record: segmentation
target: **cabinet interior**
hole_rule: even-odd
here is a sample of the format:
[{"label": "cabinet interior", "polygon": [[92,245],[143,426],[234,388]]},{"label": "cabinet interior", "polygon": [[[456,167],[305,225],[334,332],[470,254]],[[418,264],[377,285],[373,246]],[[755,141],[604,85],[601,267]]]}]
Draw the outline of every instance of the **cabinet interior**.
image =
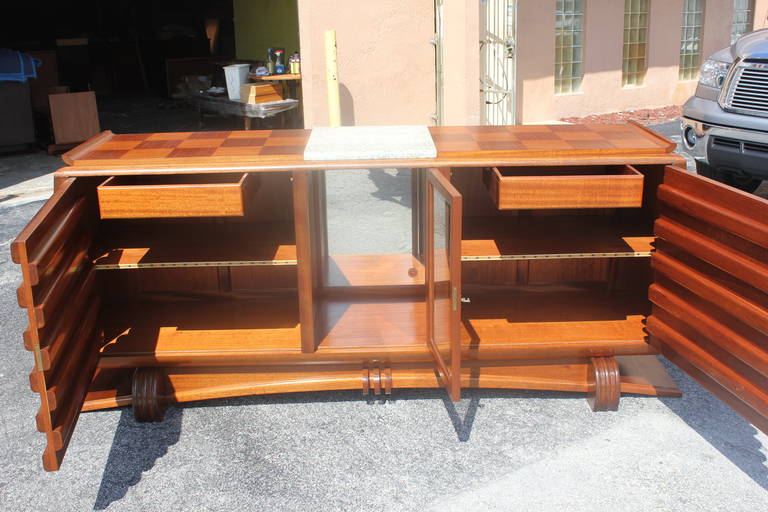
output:
[{"label": "cabinet interior", "polygon": [[[301,353],[300,294],[311,293],[315,353],[357,349],[405,358],[409,348],[423,348],[428,332],[426,269],[432,264],[436,283],[450,268],[439,260],[439,247],[448,234],[444,206],[434,201],[435,222],[426,226],[425,169],[310,171],[307,183],[312,283],[306,291],[299,286],[293,175],[288,171],[263,173],[245,216],[221,218],[101,219],[90,252],[102,286],[101,324],[105,335],[100,366],[113,368],[146,365],[210,363],[214,353],[240,352],[254,356],[265,351]],[[643,205],[637,208],[498,210],[483,183],[483,169],[454,168],[450,179],[462,197],[461,282],[462,316],[460,330],[462,346],[471,351],[538,344],[543,358],[550,343],[574,343],[573,356],[590,343],[625,344],[635,350],[644,345],[643,321],[648,313],[647,289],[651,279],[649,257],[653,248],[654,186],[663,170],[660,166],[636,166],[646,177]],[[449,296],[441,293],[437,284],[434,293],[436,310],[449,308]],[[426,238],[432,236],[436,249],[433,262],[427,261]],[[558,174],[551,167],[544,174]],[[195,182],[189,176],[180,182]]]}]

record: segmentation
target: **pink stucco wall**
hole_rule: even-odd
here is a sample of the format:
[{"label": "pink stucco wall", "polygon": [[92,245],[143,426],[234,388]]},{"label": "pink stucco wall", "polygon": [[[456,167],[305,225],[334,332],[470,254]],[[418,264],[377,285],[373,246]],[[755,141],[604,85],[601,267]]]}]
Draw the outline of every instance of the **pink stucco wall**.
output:
[{"label": "pink stucco wall", "polygon": [[342,125],[434,124],[431,117],[435,112],[435,51],[429,41],[434,37],[434,0],[378,0],[374,2],[357,0],[298,0],[299,25],[302,56],[302,79],[305,127],[327,126],[328,118],[325,71],[324,32],[329,29],[336,29],[337,39]]},{"label": "pink stucco wall", "polygon": [[443,3],[443,49],[444,71],[443,89],[444,101],[443,125],[480,125],[480,95],[479,88],[480,74],[479,31],[480,9],[477,0],[448,0]]},{"label": "pink stucco wall", "polygon": [[[298,0],[299,23],[301,43],[305,126],[309,127],[327,125],[327,107],[323,34],[328,28],[337,30],[339,72],[343,124],[433,124],[432,116],[436,110],[435,59],[434,47],[428,42],[434,37],[434,0],[378,0],[374,2],[358,0]],[[584,78],[580,92],[560,95],[554,94],[554,20],[555,0],[518,0],[518,13],[516,98],[518,122],[528,123],[623,110],[681,104],[695,91],[696,81],[678,81],[678,72],[682,0],[652,0],[649,27],[648,68],[644,86],[623,88],[621,82],[624,1],[618,0],[585,0],[584,49]],[[480,124],[479,61],[479,24],[481,3],[477,0],[443,0],[444,37],[444,112],[443,125]],[[729,43],[732,10],[732,0],[706,0],[702,59]],[[756,0],[755,27],[768,26],[768,0]]]},{"label": "pink stucco wall", "polygon": [[[613,0],[585,0],[584,34],[584,77],[580,92],[554,95],[554,0],[542,0],[535,2],[520,1],[518,15],[519,39],[518,66],[518,103],[519,121],[525,123],[551,120],[569,116],[579,116],[638,108],[655,107],[682,103],[695,91],[696,81],[678,81],[678,73],[682,12],[682,0],[652,1],[649,24],[648,67],[644,85],[637,87],[621,87],[624,2]],[[721,0],[706,0],[702,60],[718,49],[728,45],[733,2]]]},{"label": "pink stucco wall", "polygon": [[754,23],[754,29],[768,28],[768,0],[755,0]]}]

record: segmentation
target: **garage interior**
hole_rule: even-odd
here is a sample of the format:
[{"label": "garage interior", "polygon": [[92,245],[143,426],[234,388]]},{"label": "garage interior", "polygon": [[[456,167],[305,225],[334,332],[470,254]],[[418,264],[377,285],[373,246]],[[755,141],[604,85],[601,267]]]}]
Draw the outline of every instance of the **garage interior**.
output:
[{"label": "garage interior", "polygon": [[[243,129],[243,117],[202,109],[188,98],[191,89],[201,92],[208,87],[224,87],[223,98],[227,97],[223,66],[235,63],[251,63],[251,71],[266,59],[266,39],[259,34],[275,39],[274,44],[287,46],[282,37],[298,46],[298,24],[294,9],[274,15],[266,9],[267,2],[234,0],[153,1],[143,0],[45,2],[32,0],[3,6],[3,19],[9,21],[0,35],[0,47],[28,54],[39,62],[35,77],[24,82],[0,81],[0,105],[4,113],[0,122],[0,155],[40,153],[41,149],[56,156],[102,130],[129,133]],[[252,128],[302,127],[301,113],[299,108],[258,120]],[[57,103],[76,93],[88,93],[63,106],[63,115]],[[58,113],[66,120],[63,127],[54,119]],[[89,104],[89,93],[95,98],[95,105]],[[299,48],[288,47],[286,54]]]}]

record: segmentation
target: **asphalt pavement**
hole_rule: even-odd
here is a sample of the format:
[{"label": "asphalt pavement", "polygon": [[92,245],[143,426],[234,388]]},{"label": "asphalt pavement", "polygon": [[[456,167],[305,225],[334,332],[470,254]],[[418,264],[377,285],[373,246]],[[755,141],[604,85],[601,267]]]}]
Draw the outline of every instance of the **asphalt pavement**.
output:
[{"label": "asphalt pavement", "polygon": [[[396,390],[391,401],[366,400],[357,392],[298,393],[191,403],[170,407],[163,423],[136,424],[129,409],[82,413],[60,472],[45,473],[40,463],[45,437],[35,431],[34,416],[40,399],[29,390],[28,375],[34,360],[21,344],[27,318],[14,299],[21,275],[9,256],[9,243],[39,208],[50,189],[49,172],[62,164],[57,158],[36,155],[0,157],[0,425],[0,510],[79,510],[376,511],[484,511],[488,510],[553,511],[759,511],[768,509],[768,438],[673,366],[663,361],[685,395],[681,399],[623,396],[618,413],[592,413],[582,395],[527,391],[464,390],[462,401],[454,405],[440,390]],[[675,136],[673,125],[664,124],[658,131]],[[381,201],[402,201],[402,193]]]}]

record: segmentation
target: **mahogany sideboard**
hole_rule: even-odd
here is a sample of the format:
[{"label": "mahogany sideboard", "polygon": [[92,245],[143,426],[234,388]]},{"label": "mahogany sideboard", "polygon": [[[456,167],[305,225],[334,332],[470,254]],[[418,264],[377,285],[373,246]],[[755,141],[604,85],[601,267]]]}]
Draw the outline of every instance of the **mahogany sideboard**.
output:
[{"label": "mahogany sideboard", "polygon": [[[675,396],[680,392],[654,355],[663,354],[758,428],[768,430],[768,202],[675,167],[684,164],[671,142],[636,124],[608,125],[430,127],[436,158],[362,161],[304,161],[308,130],[133,134],[102,133],[64,155],[67,166],[56,172],[54,193],[12,244],[12,256],[24,275],[17,298],[30,317],[23,344],[35,355],[29,382],[42,401],[35,421],[48,440],[42,461],[46,470],[58,470],[81,411],[131,405],[138,421],[160,421],[167,403],[269,393],[350,389],[385,396],[400,388],[443,388],[457,401],[463,388],[507,388],[584,392],[594,410],[616,410],[622,393]],[[362,172],[373,182],[395,180],[402,191],[388,200],[398,214],[375,215],[376,201],[345,205]],[[400,238],[379,250],[372,243],[387,234]]]}]

